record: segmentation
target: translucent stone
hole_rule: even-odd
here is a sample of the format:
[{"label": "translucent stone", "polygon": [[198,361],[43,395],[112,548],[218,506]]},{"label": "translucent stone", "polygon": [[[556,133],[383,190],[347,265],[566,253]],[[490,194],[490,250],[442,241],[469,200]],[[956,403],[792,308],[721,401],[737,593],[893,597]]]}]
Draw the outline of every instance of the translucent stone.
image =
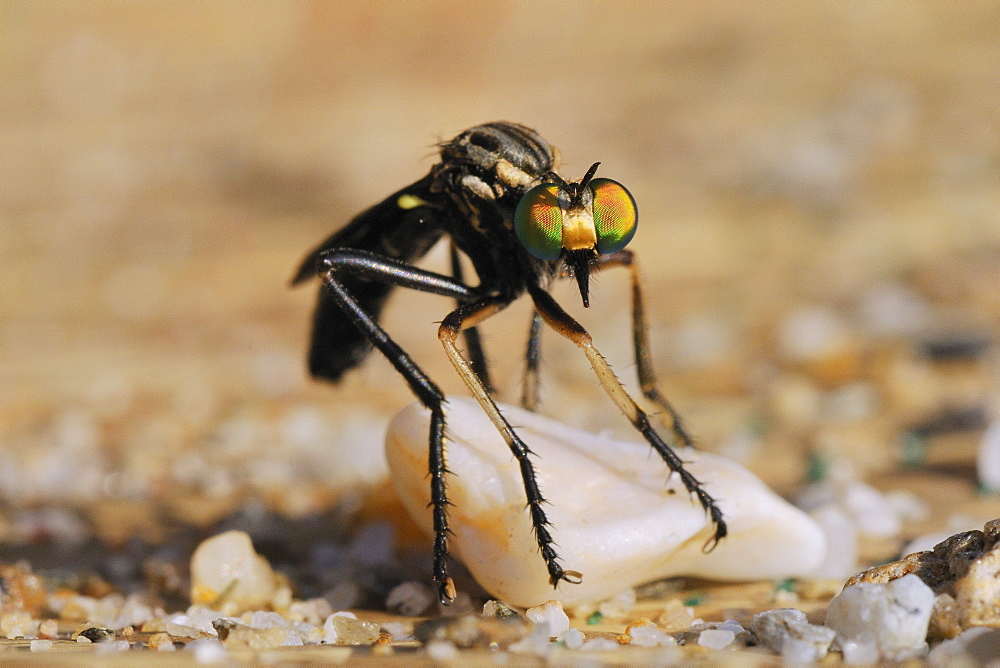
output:
[{"label": "translucent stone", "polygon": [[192,603],[215,606],[229,614],[266,606],[276,594],[277,582],[275,575],[267,561],[255,552],[249,535],[240,531],[228,531],[205,540],[196,549],[191,559]]},{"label": "translucent stone", "polygon": [[667,631],[674,632],[687,630],[692,625],[694,618],[693,609],[684,605],[679,599],[671,599],[665,606],[657,621],[659,625]]},{"label": "translucent stone", "polygon": [[381,630],[378,624],[357,619],[351,612],[335,612],[325,620],[323,627],[325,635],[323,642],[330,644],[355,645],[372,645],[379,637]]},{"label": "translucent stone", "polygon": [[[566,605],[604,599],[631,586],[671,576],[688,575],[731,580],[769,579],[807,574],[818,565],[826,552],[823,532],[813,520],[780,498],[744,468],[727,459],[701,451],[679,449],[677,453],[690,471],[718,501],[729,528],[729,536],[707,555],[702,549],[714,532],[704,510],[645,443],[620,441],[597,436],[513,407],[500,408],[532,450],[540,490],[549,503],[545,507],[563,567],[583,573],[582,584],[561,584],[555,594],[532,532],[518,464],[496,429],[472,399],[453,398],[447,403],[448,437],[447,447],[450,547],[492,596],[526,608],[556,597]],[[403,410],[389,425],[386,450],[395,486],[408,511],[429,533],[431,526],[427,464],[429,413],[417,403]]]},{"label": "translucent stone", "polygon": [[405,616],[418,616],[430,607],[435,599],[434,592],[425,584],[414,581],[408,581],[394,587],[386,598],[386,607],[390,610]]},{"label": "translucent stone", "polygon": [[846,587],[829,605],[825,624],[836,632],[836,643],[844,653],[845,660],[853,662],[867,661],[873,647],[877,658],[895,659],[904,658],[922,650],[926,645],[925,640],[934,602],[934,593],[918,576],[909,574],[885,584],[861,583]]},{"label": "translucent stone", "polygon": [[550,600],[540,606],[527,609],[525,613],[528,618],[535,624],[547,624],[550,637],[555,637],[570,627],[568,615],[564,612],[561,602]]},{"label": "translucent stone", "polygon": [[812,625],[808,623],[805,613],[797,609],[783,608],[763,612],[754,616],[751,623],[751,629],[760,641],[780,654],[791,663],[804,664],[816,662],[823,658],[828,652],[835,635],[835,630],[822,626]]},{"label": "translucent stone", "polygon": [[630,644],[637,646],[644,647],[671,646],[676,644],[674,638],[658,628],[654,623],[647,619],[640,619],[633,622],[626,627],[625,634],[630,640]]},{"label": "translucent stone", "polygon": [[709,628],[701,631],[698,637],[698,644],[709,649],[723,649],[729,646],[735,640],[736,634],[732,629],[713,629]]},{"label": "translucent stone", "polygon": [[557,641],[563,643],[568,649],[575,650],[581,648],[585,640],[585,636],[582,631],[572,628],[567,628],[557,636]]}]

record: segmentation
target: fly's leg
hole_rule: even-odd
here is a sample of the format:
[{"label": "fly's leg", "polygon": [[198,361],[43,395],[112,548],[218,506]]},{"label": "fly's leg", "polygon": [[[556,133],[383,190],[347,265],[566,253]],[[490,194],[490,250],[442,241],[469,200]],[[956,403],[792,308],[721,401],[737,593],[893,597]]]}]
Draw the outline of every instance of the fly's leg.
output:
[{"label": "fly's leg", "polygon": [[721,510],[715,501],[705,490],[703,486],[691,473],[686,470],[682,461],[653,428],[648,416],[628,394],[605,359],[596,349],[588,332],[561,308],[555,300],[541,288],[530,286],[529,291],[537,311],[549,326],[572,342],[584,351],[603,388],[620,410],[666,463],[672,472],[678,475],[688,492],[698,500],[715,525],[715,534],[703,547],[706,552],[714,548],[727,534],[727,528]]},{"label": "fly's leg", "polygon": [[542,319],[538,312],[533,312],[526,352],[526,362],[525,375],[522,387],[521,406],[529,411],[537,411],[539,400],[539,388],[540,378],[539,374],[541,346],[540,342]]},{"label": "fly's leg", "polygon": [[438,387],[388,335],[368,313],[360,308],[355,298],[345,289],[338,277],[339,272],[348,271],[352,277],[360,277],[427,292],[468,300],[476,296],[473,289],[448,277],[418,269],[397,260],[365,251],[349,249],[333,249],[321,255],[318,261],[318,269],[328,294],[350,319],[403,377],[419,400],[431,413],[428,466],[431,480],[431,503],[435,538],[433,574],[442,603],[450,603],[456,596],[455,584],[448,573],[448,538],[451,531],[448,526],[446,476],[444,395]]},{"label": "fly's leg", "polygon": [[694,448],[694,441],[686,429],[683,419],[668,400],[664,394],[660,392],[650,356],[650,349],[644,305],[636,258],[632,251],[624,249],[611,254],[598,257],[595,269],[603,269],[611,267],[626,267],[630,273],[632,301],[632,337],[638,378],[643,395],[664,410],[670,416],[670,427],[677,445]]},{"label": "fly's leg", "polygon": [[462,304],[443,320],[439,328],[439,337],[451,362],[473,395],[501,434],[517,461],[520,469],[535,539],[550,576],[550,582],[554,587],[564,580],[571,583],[580,583],[582,576],[579,572],[566,570],[561,566],[549,528],[550,524],[543,507],[546,502],[537,483],[534,467],[529,456],[533,454],[499,410],[486,388],[476,374],[471,363],[461,353],[455,345],[460,332],[477,325],[507,306],[511,300],[498,297],[483,297],[473,302]]},{"label": "fly's leg", "polygon": [[[482,338],[478,329],[474,327],[470,327],[463,332],[467,347],[467,352],[471,364],[476,374],[482,381],[488,392],[493,393],[494,389],[489,373],[489,369],[482,342]],[[464,273],[456,245],[452,242],[450,246],[450,259],[452,275],[456,281],[464,283]]]}]

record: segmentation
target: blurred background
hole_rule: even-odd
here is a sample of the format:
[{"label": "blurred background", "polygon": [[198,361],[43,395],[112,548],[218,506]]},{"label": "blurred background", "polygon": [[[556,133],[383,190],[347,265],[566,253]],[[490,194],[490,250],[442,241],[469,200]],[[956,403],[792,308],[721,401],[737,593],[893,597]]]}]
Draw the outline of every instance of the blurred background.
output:
[{"label": "blurred background", "polygon": [[[976,494],[975,445],[998,402],[994,343],[1000,314],[1000,7],[995,2],[767,3],[731,2],[59,2],[6,0],[0,6],[0,539],[8,547],[56,538],[70,545],[162,540],[166,525],[210,526],[250,504],[285,517],[307,517],[336,506],[355,485],[384,484],[381,442],[385,422],[412,398],[386,362],[374,356],[336,388],[309,380],[303,363],[316,284],[291,290],[287,282],[304,254],[357,212],[423,175],[436,160],[436,144],[475,124],[500,119],[526,123],[562,150],[564,176],[575,179],[599,159],[603,175],[626,183],[639,203],[641,223],[635,242],[649,302],[653,356],[666,389],[703,445],[741,459],[789,495],[819,466],[840,462],[881,488],[908,487],[931,507],[908,532],[945,528],[953,514],[988,515],[996,500]],[[543,412],[592,429],[630,433],[575,348],[550,334],[544,338]],[[554,291],[633,389],[626,273],[600,275],[586,312],[569,284]],[[442,298],[397,292],[384,324],[448,392],[465,393],[436,341],[436,324],[452,305]],[[520,304],[484,328],[503,398],[516,402],[529,310]],[[441,269],[446,255],[437,248],[424,265]]]}]

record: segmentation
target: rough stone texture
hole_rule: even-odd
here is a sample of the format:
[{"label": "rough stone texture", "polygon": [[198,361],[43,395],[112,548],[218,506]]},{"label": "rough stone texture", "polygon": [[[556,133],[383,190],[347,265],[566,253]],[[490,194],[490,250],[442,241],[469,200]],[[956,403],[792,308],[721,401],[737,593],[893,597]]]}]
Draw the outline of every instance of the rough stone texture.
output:
[{"label": "rough stone texture", "polygon": [[908,574],[916,575],[933,590],[936,596],[927,639],[954,638],[964,630],[975,627],[1000,628],[1000,518],[986,524],[983,531],[976,530],[957,533],[936,545],[933,549],[908,555],[897,561],[870,569],[851,578],[844,588],[860,583],[887,583]]},{"label": "rough stone texture", "polygon": [[934,595],[931,589],[912,573],[885,584],[873,583],[859,583],[845,588],[829,605],[825,624],[836,632],[836,644],[842,651],[846,662],[866,662],[873,658],[901,658],[921,651],[925,646],[925,640],[934,602]]},{"label": "rough stone texture", "polygon": [[781,608],[760,613],[754,616],[751,623],[751,629],[760,641],[794,663],[807,663],[820,660],[826,655],[835,636],[835,631],[827,627],[809,624],[804,612],[791,608]]}]

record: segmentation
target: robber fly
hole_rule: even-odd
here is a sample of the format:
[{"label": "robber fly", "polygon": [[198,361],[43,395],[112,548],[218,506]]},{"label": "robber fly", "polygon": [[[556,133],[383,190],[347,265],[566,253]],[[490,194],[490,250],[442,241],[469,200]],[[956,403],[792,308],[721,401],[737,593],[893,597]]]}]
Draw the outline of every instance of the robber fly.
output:
[{"label": "robber fly", "polygon": [[[334,382],[362,361],[373,345],[389,360],[430,414],[429,463],[434,539],[433,575],[442,603],[452,602],[457,592],[448,572],[448,502],[445,450],[445,396],[437,386],[377,323],[391,289],[404,287],[454,298],[458,306],[444,317],[437,334],[453,366],[506,441],[519,464],[535,539],[553,584],[580,582],[581,573],[564,569],[557,554],[528,448],[497,407],[477,326],[527,292],[534,306],[527,347],[527,368],[521,404],[536,409],[541,328],[543,322],[582,349],[606,392],[712,519],[716,531],[704,549],[711,550],[728,532],[718,505],[654,428],[646,412],[629,396],[585,329],[550,296],[548,288],[556,278],[573,277],[585,307],[589,306],[589,276],[594,272],[620,266],[631,271],[633,344],[642,393],[666,411],[676,446],[693,444],[676,411],[658,391],[649,357],[644,310],[634,254],[625,248],[634,235],[638,221],[635,200],[620,183],[595,176],[599,163],[595,163],[578,182],[568,182],[556,173],[559,152],[533,130],[507,121],[475,126],[440,146],[441,159],[424,177],[363,212],[306,256],[292,282],[299,283],[318,273],[322,281],[313,324],[309,365],[312,376]],[[443,237],[450,239],[451,277],[412,265]],[[463,279],[461,254],[469,259],[480,281],[475,286]],[[456,345],[460,333],[465,337],[467,356]]]}]

